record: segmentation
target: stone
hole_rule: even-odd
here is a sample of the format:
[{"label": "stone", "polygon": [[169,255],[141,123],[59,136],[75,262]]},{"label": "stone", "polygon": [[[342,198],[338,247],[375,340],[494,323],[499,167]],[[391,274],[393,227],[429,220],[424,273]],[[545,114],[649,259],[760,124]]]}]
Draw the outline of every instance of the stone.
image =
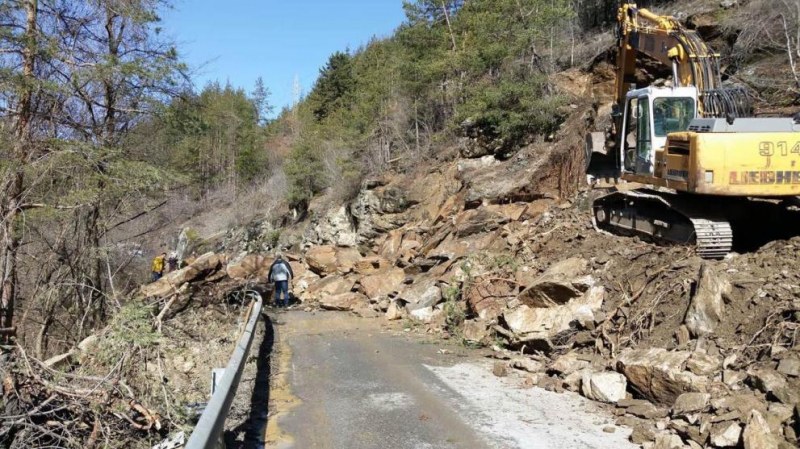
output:
[{"label": "stone", "polygon": [[386,296],[399,290],[406,276],[404,271],[400,268],[392,268],[382,272],[362,277],[359,282],[365,293],[371,300],[377,299],[381,297]]},{"label": "stone", "polygon": [[752,410],[757,410],[763,415],[767,413],[767,404],[762,398],[750,393],[736,393],[711,400],[712,407],[720,414],[729,411],[737,413],[732,419],[739,419],[748,416]]},{"label": "stone", "polygon": [[519,300],[524,304],[530,307],[545,308],[565,304],[571,300],[580,297],[586,289],[581,290],[572,283],[587,267],[588,263],[585,259],[577,258],[572,258],[557,263],[552,266],[535,281],[520,293]]},{"label": "stone", "polygon": [[440,288],[437,284],[435,279],[431,279],[417,278],[413,284],[405,289],[399,296],[402,299],[407,302],[406,308],[410,311],[419,308],[432,307],[438,305],[442,300],[442,293]]},{"label": "stone", "polygon": [[779,441],[778,436],[773,434],[765,418],[757,411],[752,411],[749,416],[743,434],[744,449],[779,449]]},{"label": "stone", "polygon": [[443,314],[442,310],[431,307],[424,308],[416,309],[409,312],[409,316],[414,319],[421,322],[426,324],[430,324],[434,322],[438,317],[438,316]]},{"label": "stone", "polygon": [[721,367],[721,361],[719,358],[713,357],[704,352],[694,351],[686,362],[686,368],[691,372],[697,375],[704,376],[710,376],[716,373]]},{"label": "stone", "polygon": [[509,300],[513,298],[516,294],[516,285],[509,281],[489,279],[479,277],[472,281],[465,290],[464,295],[467,303],[472,311],[480,318],[484,320],[493,320],[499,317]]},{"label": "stone", "polygon": [[667,409],[657,407],[651,403],[644,401],[644,404],[640,404],[631,406],[626,409],[626,412],[631,415],[647,419],[658,419],[667,417],[669,413]]},{"label": "stone", "polygon": [[352,272],[356,264],[363,258],[357,249],[350,247],[343,247],[335,249],[336,272],[343,275]]},{"label": "stone", "polygon": [[742,431],[741,427],[738,422],[726,422],[713,425],[711,429],[710,440],[712,445],[719,448],[736,447],[738,446],[741,439]]},{"label": "stone", "polygon": [[407,315],[405,307],[401,305],[396,301],[391,301],[384,316],[388,321],[392,321],[401,319]]},{"label": "stone", "polygon": [[692,353],[685,351],[668,351],[662,348],[653,348],[649,349],[624,349],[616,361],[617,369],[625,375],[632,388],[646,398],[657,404],[671,406],[680,394],[687,392],[696,392],[705,390],[709,379],[684,370],[685,365]]},{"label": "stone", "polygon": [[489,328],[487,322],[480,320],[466,320],[463,325],[462,331],[464,339],[469,342],[476,343],[484,343],[490,334]]},{"label": "stone", "polygon": [[582,391],[584,396],[590,399],[602,402],[611,403],[615,403],[625,398],[626,393],[627,381],[623,375],[615,372],[586,372],[582,378]]},{"label": "stone", "polygon": [[493,366],[493,370],[492,371],[495,376],[500,377],[506,377],[508,374],[508,367],[506,363],[502,362],[495,362]]},{"label": "stone", "polygon": [[325,276],[335,273],[337,268],[336,248],[328,245],[310,247],[305,255],[306,261],[310,269],[318,275]]},{"label": "stone", "polygon": [[355,292],[347,292],[336,295],[325,295],[320,298],[320,307],[327,310],[342,311],[353,311],[361,307],[367,306],[370,300],[363,294]]},{"label": "stone", "polygon": [[266,279],[273,260],[259,254],[246,254],[229,262],[226,267],[226,273],[231,279],[240,280],[245,280],[253,278]]},{"label": "stone", "polygon": [[742,383],[747,379],[747,373],[740,371],[727,369],[723,371],[723,381],[726,385],[730,387],[734,387],[738,386]]},{"label": "stone", "polygon": [[708,408],[711,395],[706,393],[684,393],[677,398],[672,409],[673,416],[686,416],[687,414],[699,412],[706,410]]},{"label": "stone", "polygon": [[374,274],[385,270],[391,267],[391,263],[386,259],[380,256],[371,256],[358,260],[354,265],[354,271],[359,274],[366,275]]},{"label": "stone", "polygon": [[321,300],[323,297],[341,294],[351,292],[355,284],[354,280],[352,279],[339,276],[331,276],[321,279],[308,286],[307,290],[300,296],[304,301],[309,300]]},{"label": "stone", "polygon": [[505,218],[510,221],[519,221],[527,211],[528,207],[527,203],[511,203],[513,204],[493,205],[489,205],[485,207],[488,210]]},{"label": "stone", "polygon": [[655,444],[652,449],[683,449],[684,447],[682,439],[677,435],[672,434],[667,432],[663,432],[656,435],[655,440]]},{"label": "stone", "polygon": [[748,380],[755,387],[764,393],[773,393],[787,386],[787,381],[780,373],[772,369],[763,367],[761,368],[754,368],[748,369]]},{"label": "stone", "polygon": [[572,352],[558,357],[547,367],[547,371],[566,376],[570,374],[590,367],[590,362],[583,360],[579,360],[576,353]]},{"label": "stone", "polygon": [[787,376],[796,377],[800,377],[800,357],[797,353],[793,353],[789,355],[782,358],[779,363],[777,369],[778,372]]},{"label": "stone", "polygon": [[676,338],[678,346],[683,346],[687,344],[691,340],[691,336],[687,326],[682,324],[675,333]]},{"label": "stone", "polygon": [[713,333],[723,318],[724,314],[724,297],[730,294],[731,286],[730,282],[725,275],[714,270],[709,263],[704,262],[700,269],[698,282],[695,293],[691,300],[689,308],[686,314],[685,323],[693,336],[705,336]]},{"label": "stone", "polygon": [[578,316],[582,316],[590,311],[594,312],[601,309],[605,295],[605,289],[601,286],[592,287],[587,293],[564,304],[552,307],[532,307],[525,304],[503,313],[503,317],[509,329],[525,341],[548,340],[553,336],[561,332],[571,329],[571,324],[576,321]]},{"label": "stone", "polygon": [[471,209],[461,212],[454,217],[455,233],[456,237],[461,238],[467,237],[476,234],[491,231],[498,228],[510,220],[499,213],[487,208],[482,207],[477,209]]}]

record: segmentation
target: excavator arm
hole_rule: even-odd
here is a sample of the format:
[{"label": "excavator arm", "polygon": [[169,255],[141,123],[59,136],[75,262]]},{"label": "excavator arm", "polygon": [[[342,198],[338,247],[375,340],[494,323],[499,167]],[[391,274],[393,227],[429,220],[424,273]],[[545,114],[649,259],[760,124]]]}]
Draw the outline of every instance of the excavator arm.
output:
[{"label": "excavator arm", "polygon": [[618,43],[616,92],[618,106],[624,104],[626,94],[635,84],[635,72],[639,55],[645,55],[673,69],[673,81],[677,87],[684,86],[694,86],[698,92],[698,115],[702,117],[744,117],[752,114],[752,108],[746,94],[742,90],[722,88],[719,54],[712,50],[697,33],[682,26],[674,17],[658,15],[646,9],[639,8],[633,3],[624,3],[618,10]]}]

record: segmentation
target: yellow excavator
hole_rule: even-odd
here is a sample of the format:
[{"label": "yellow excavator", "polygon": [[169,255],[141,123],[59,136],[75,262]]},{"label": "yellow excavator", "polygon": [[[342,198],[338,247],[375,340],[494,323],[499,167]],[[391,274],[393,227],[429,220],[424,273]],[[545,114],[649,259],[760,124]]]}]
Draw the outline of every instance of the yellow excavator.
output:
[{"label": "yellow excavator", "polygon": [[[673,17],[658,15],[625,1],[618,12],[616,98],[612,111],[613,127],[608,133],[593,133],[587,137],[587,152],[607,154],[613,159],[617,178],[651,187],[608,194],[594,201],[594,220],[598,227],[696,246],[697,253],[704,258],[721,258],[730,252],[736,239],[748,237],[736,234],[730,223],[740,218],[757,220],[749,206],[756,200],[796,199],[800,192],[800,118],[752,118],[752,107],[745,90],[723,88],[718,55],[694,31],[686,29]],[[636,71],[646,62],[658,61],[671,76],[665,87],[636,85]]]}]

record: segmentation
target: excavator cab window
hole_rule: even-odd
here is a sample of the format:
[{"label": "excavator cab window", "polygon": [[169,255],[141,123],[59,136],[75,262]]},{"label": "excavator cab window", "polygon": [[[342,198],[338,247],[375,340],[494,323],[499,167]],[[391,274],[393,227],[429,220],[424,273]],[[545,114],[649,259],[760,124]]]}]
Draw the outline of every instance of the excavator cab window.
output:
[{"label": "excavator cab window", "polygon": [[663,97],[657,98],[653,101],[654,118],[654,132],[657,137],[664,137],[671,133],[685,131],[687,130],[691,121],[695,116],[695,104],[694,99],[690,98]]},{"label": "excavator cab window", "polygon": [[636,173],[644,174],[648,174],[652,173],[652,146],[650,126],[650,113],[649,102],[647,98],[643,98],[638,101],[637,110],[637,130],[636,151],[637,155],[636,160]]},{"label": "excavator cab window", "polygon": [[639,102],[638,98],[633,98],[628,101],[625,120],[625,138],[623,143],[624,147],[624,164],[625,170],[631,172],[635,171],[636,165],[638,133]]}]

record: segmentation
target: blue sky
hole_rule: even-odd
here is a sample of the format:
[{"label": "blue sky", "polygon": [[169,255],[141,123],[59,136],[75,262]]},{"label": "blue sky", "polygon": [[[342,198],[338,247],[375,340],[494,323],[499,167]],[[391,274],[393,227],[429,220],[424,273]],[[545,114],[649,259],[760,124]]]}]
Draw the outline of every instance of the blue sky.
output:
[{"label": "blue sky", "polygon": [[293,79],[298,76],[304,93],[308,92],[329,55],[337,50],[353,49],[366,42],[373,36],[386,37],[404,20],[401,0],[176,0],[174,9],[162,14],[164,30],[176,40],[185,59],[197,71],[195,82],[199,89],[210,80],[230,81],[232,85],[251,91],[257,77],[261,75],[272,94],[271,103],[277,106],[276,113],[283,106],[291,104],[293,96]]}]

